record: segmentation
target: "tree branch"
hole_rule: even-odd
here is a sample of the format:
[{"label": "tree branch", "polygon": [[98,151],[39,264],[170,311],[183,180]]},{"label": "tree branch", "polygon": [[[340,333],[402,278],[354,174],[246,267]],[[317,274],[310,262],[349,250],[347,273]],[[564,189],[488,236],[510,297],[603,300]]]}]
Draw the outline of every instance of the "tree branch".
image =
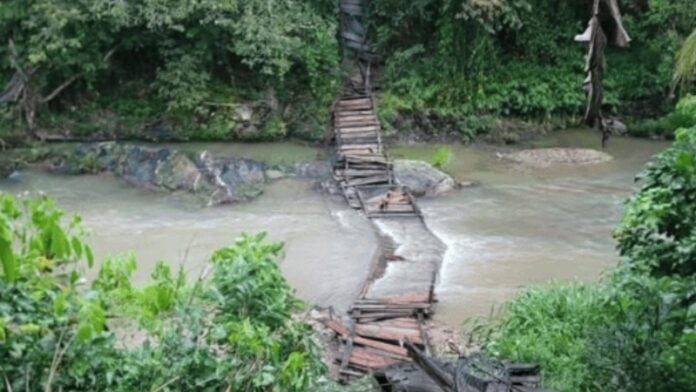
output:
[{"label": "tree branch", "polygon": [[21,76],[24,81],[27,81],[28,76],[21,67],[18,62],[18,56],[14,42],[12,38],[8,38],[8,46],[10,50],[10,60],[11,64]]},{"label": "tree branch", "polygon": [[[52,92],[41,100],[42,103],[47,103],[53,99],[83,75],[79,73],[68,80],[59,86]],[[103,58],[102,62],[106,65],[115,52],[118,47],[114,47],[108,51]]]},{"label": "tree branch", "polygon": [[79,74],[74,76],[59,86],[52,92],[47,96],[41,99],[41,103],[46,103],[52,100],[66,88],[68,87],[78,79],[81,75],[82,74]]}]

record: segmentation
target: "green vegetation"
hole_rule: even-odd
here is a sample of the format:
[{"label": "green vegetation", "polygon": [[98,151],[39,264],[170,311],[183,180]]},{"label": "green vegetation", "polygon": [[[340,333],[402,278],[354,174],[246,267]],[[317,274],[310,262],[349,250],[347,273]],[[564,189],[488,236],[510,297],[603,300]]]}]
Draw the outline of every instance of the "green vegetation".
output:
[{"label": "green vegetation", "polygon": [[435,153],[432,159],[433,166],[439,169],[443,169],[452,159],[452,150],[447,147],[440,147]]},{"label": "green vegetation", "polygon": [[674,145],[655,159],[640,176],[642,185],[640,190],[626,202],[625,213],[615,234],[622,259],[621,265],[600,282],[585,284],[556,285],[528,289],[508,304],[499,318],[480,330],[486,349],[494,354],[515,360],[539,362],[544,369],[546,385],[564,391],[648,391],[667,390],[696,391],[696,374],[692,371],[696,359],[696,186],[696,126],[678,130]]},{"label": "green vegetation", "polygon": [[[239,137],[239,121],[250,122],[260,128],[270,119],[272,124],[258,136],[261,140],[281,137],[286,123],[291,131],[310,127],[314,135],[320,134],[318,126],[328,119],[328,107],[337,87],[338,51],[334,8],[323,1],[234,1],[206,0],[196,2],[147,0],[114,3],[108,0],[11,0],[0,3],[0,79],[3,85],[15,74],[25,77],[24,92],[15,106],[3,108],[3,124],[31,129],[67,129],[77,135],[119,135],[127,137],[156,137],[165,129],[168,138],[227,139]],[[244,101],[254,103],[253,119],[238,114]]]},{"label": "green vegetation", "polygon": [[[275,140],[289,136],[317,140],[328,121],[330,103],[338,91],[342,74],[337,36],[338,13],[334,1],[203,0],[198,2],[149,0],[115,2],[108,0],[10,0],[0,3],[0,84],[24,78],[24,90],[16,103],[0,106],[0,138],[11,142],[20,135],[61,133],[83,138],[139,138],[161,140]],[[369,1],[368,21],[371,40],[385,62],[375,73],[381,85],[380,118],[391,124],[401,117],[416,117],[418,125],[431,132],[460,131],[466,141],[496,125],[494,118],[509,117],[548,121],[558,118],[576,118],[583,113],[583,47],[571,39],[583,30],[589,14],[584,2],[560,2],[548,0],[429,0],[404,3],[396,0]],[[677,58],[673,55],[693,29],[696,13],[691,0],[621,1],[625,24],[633,39],[631,49],[609,50],[605,100],[608,111],[641,118],[656,117],[671,111],[670,90],[676,80],[683,94],[693,89],[693,32]],[[663,122],[638,123],[636,134],[662,134]]]},{"label": "green vegetation", "polygon": [[673,139],[676,130],[682,128],[690,128],[696,125],[696,96],[689,95],[682,98],[677,104],[673,111],[666,115],[655,119],[647,119],[634,124],[629,127],[630,133],[635,136],[646,137],[660,137],[665,136]]},{"label": "green vegetation", "polygon": [[174,274],[166,263],[159,263],[152,274],[152,281],[144,287],[136,287],[130,282],[137,265],[132,255],[109,258],[103,262],[97,276],[89,286],[82,283],[84,268],[93,264],[91,249],[82,241],[84,231],[77,216],[63,226],[63,214],[48,198],[17,200],[6,193],[0,196],[0,339],[0,380],[8,391],[69,390],[114,391],[274,391],[339,390],[323,377],[325,370],[309,327],[295,317],[302,305],[292,294],[275,261],[283,246],[265,241],[264,235],[244,235],[233,244],[213,253],[209,267],[195,280],[188,279],[181,270]]},{"label": "green vegetation", "polygon": [[[426,115],[430,118],[444,118],[455,124],[465,118],[486,115],[546,119],[558,116],[580,116],[584,110],[584,94],[581,89],[584,46],[573,42],[573,37],[584,30],[588,16],[586,2],[563,2],[543,0],[509,0],[499,1],[439,0],[404,3],[396,0],[371,1],[371,28],[379,52],[386,56],[385,83],[386,90],[384,95],[389,103],[382,118],[393,120],[399,114]],[[667,101],[673,76],[674,55],[682,41],[694,28],[696,11],[691,0],[650,0],[646,1],[619,1],[624,17],[625,26],[633,40],[629,49],[609,49],[607,56],[608,68],[605,90],[607,111],[644,117],[666,112],[672,109]]]}]

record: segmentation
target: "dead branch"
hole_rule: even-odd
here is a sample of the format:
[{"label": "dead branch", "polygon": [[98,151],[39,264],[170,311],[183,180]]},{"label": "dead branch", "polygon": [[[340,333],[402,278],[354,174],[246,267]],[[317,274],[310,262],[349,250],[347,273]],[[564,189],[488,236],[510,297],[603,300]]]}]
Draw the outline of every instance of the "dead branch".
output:
[{"label": "dead branch", "polygon": [[24,81],[28,80],[28,75],[24,71],[19,64],[17,60],[18,56],[14,42],[12,38],[8,38],[8,46],[10,50],[10,61],[12,66],[19,72],[22,77]]},{"label": "dead branch", "polygon": [[74,76],[59,86],[52,92],[47,96],[40,99],[41,103],[46,103],[52,100],[53,99],[65,89],[71,85],[74,82],[82,75],[79,74]]},{"label": "dead branch", "polygon": [[19,71],[16,71],[12,77],[10,81],[2,92],[0,92],[0,104],[9,102],[13,102],[17,100],[21,95],[23,91],[24,87],[24,81],[22,75]]},{"label": "dead branch", "polygon": [[13,392],[13,390],[6,375],[3,374],[4,379],[7,391],[9,392]]}]

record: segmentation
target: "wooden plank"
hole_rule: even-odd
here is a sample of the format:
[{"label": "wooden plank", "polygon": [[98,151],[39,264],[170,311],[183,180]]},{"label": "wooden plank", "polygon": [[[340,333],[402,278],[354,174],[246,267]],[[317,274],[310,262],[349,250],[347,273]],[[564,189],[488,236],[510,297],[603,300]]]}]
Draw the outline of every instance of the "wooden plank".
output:
[{"label": "wooden plank", "polygon": [[412,205],[400,205],[388,204],[385,209],[380,209],[378,208],[380,212],[388,213],[395,212],[412,212],[416,213]]},{"label": "wooden plank", "polygon": [[343,127],[335,127],[336,134],[337,133],[351,133],[358,132],[356,133],[365,132],[376,132],[380,130],[380,127],[377,125],[374,125],[370,126],[365,126]]},{"label": "wooden plank", "polygon": [[375,140],[368,143],[362,143],[365,144],[381,145],[381,144],[375,133],[339,133],[341,134],[336,134],[336,138],[339,142],[343,141],[350,142],[354,140],[357,140],[369,138]]},{"label": "wooden plank", "polygon": [[377,117],[373,114],[369,114],[367,115],[361,115],[345,116],[341,116],[337,119],[339,124],[340,123],[347,122],[370,121],[377,121]]},{"label": "wooden plank", "polygon": [[398,364],[398,363],[403,362],[396,359],[388,358],[362,348],[355,348],[350,359],[350,363],[373,370],[375,370]]},{"label": "wooden plank", "polygon": [[349,170],[380,170],[389,173],[389,168],[388,166],[378,165],[379,164],[373,165],[364,165],[348,164],[350,165],[346,165]]},{"label": "wooden plank", "polygon": [[357,110],[363,111],[368,110],[372,110],[373,108],[372,103],[366,103],[350,104],[352,103],[340,104],[340,102],[337,106],[338,110],[352,110],[350,111]]},{"label": "wooden plank", "polygon": [[338,102],[338,106],[340,107],[347,108],[364,105],[366,104],[371,106],[372,108],[372,101],[370,98],[366,97],[365,98],[343,99],[339,100]]},{"label": "wooden plank", "polygon": [[385,176],[376,176],[372,177],[358,179],[347,181],[348,186],[358,186],[368,184],[382,183],[386,183],[389,179]]},{"label": "wooden plank", "polygon": [[353,120],[347,121],[349,120],[342,120],[338,119],[340,120],[335,121],[335,127],[338,128],[364,127],[369,126],[376,126],[381,124],[377,119],[371,119]]},{"label": "wooden plank", "polygon": [[401,317],[382,320],[377,322],[373,322],[372,324],[377,325],[391,327],[405,328],[412,329],[418,329],[419,325],[418,326],[418,321],[414,318],[410,316],[404,316],[406,317]]},{"label": "wooden plank", "polygon": [[325,324],[328,328],[332,329],[335,332],[345,337],[349,336],[349,330],[339,322],[335,320],[328,320]]},{"label": "wooden plank", "polygon": [[341,133],[337,134],[339,140],[340,139],[345,140],[349,140],[369,138],[375,139],[375,142],[371,143],[374,144],[380,145],[378,136],[375,132],[372,132],[368,133]]},{"label": "wooden plank", "polygon": [[358,321],[362,323],[382,322],[383,321],[394,319],[409,317],[413,315],[414,311],[402,311],[398,312],[393,312],[371,313],[364,313]]},{"label": "wooden plank", "polygon": [[337,105],[337,110],[340,111],[348,110],[349,111],[358,111],[373,110],[373,106],[372,102],[368,99],[355,99],[357,100],[345,101],[340,101]]},{"label": "wooden plank", "polygon": [[411,303],[427,303],[431,302],[430,295],[429,293],[411,293],[397,296],[393,296],[378,298],[377,299],[367,298],[357,301],[360,302],[365,302],[365,303],[374,301],[380,303],[394,303],[398,304]]},{"label": "wooden plank", "polygon": [[[400,317],[411,317],[417,309],[407,308],[403,308],[401,309],[363,309],[363,314],[367,317],[371,317],[376,316],[380,314],[389,315],[394,315]],[[352,307],[359,307],[359,305],[355,305]]]},{"label": "wooden plank", "polygon": [[363,156],[347,157],[347,160],[352,163],[376,163],[374,162],[380,163],[387,164],[388,160],[387,159],[384,155],[378,154],[372,154],[374,155],[367,156]]},{"label": "wooden plank", "polygon": [[363,149],[359,150],[355,149],[357,150],[353,150],[341,151],[339,152],[340,156],[348,158],[353,158],[361,156],[369,156],[374,155],[375,151],[371,150],[367,150]]},{"label": "wooden plank", "polygon": [[381,169],[383,170],[337,170],[335,173],[342,176],[361,177],[379,175],[383,175],[385,174],[385,170]]},{"label": "wooden plank", "polygon": [[354,168],[358,169],[363,168],[391,168],[392,165],[386,159],[385,155],[376,155],[374,161],[372,158],[374,157],[358,157],[358,160],[351,160],[346,162],[345,167],[348,168]]},{"label": "wooden plank", "polygon": [[406,309],[426,309],[431,307],[431,303],[409,303],[401,304],[397,303],[387,304],[376,304],[358,303],[353,304],[353,308],[380,310]]},{"label": "wooden plank", "polygon": [[359,134],[355,135],[349,135],[347,136],[341,135],[337,138],[340,145],[349,144],[372,144],[379,145],[379,139],[374,135],[364,135]]},{"label": "wooden plank", "polygon": [[403,357],[408,359],[408,354],[406,349],[396,345],[383,342],[358,336],[354,337],[354,343],[392,353]]},{"label": "wooden plank", "polygon": [[352,116],[369,115],[374,115],[374,111],[370,110],[342,110],[336,113],[340,117]]},{"label": "wooden plank", "polygon": [[422,344],[422,340],[419,331],[416,329],[409,329],[393,327],[382,326],[370,324],[356,324],[356,334],[365,337],[389,341],[395,341],[397,342],[406,339],[416,344]]},{"label": "wooden plank", "polygon": [[376,144],[352,144],[350,145],[340,146],[340,150],[343,151],[357,149],[375,150],[376,151],[381,150],[381,146],[380,146]]}]

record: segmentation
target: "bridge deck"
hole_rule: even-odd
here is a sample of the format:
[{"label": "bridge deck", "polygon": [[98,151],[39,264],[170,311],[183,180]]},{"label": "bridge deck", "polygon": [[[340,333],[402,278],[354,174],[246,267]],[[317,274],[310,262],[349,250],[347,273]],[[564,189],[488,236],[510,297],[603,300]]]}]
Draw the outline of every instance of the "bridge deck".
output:
[{"label": "bridge deck", "polygon": [[428,337],[424,327],[424,319],[430,316],[434,300],[433,289],[445,247],[428,229],[415,199],[407,188],[400,186],[395,180],[391,164],[383,145],[373,97],[368,94],[339,98],[333,113],[334,166],[333,171],[334,178],[341,185],[345,199],[351,207],[361,210],[370,218],[378,231],[392,246],[384,250],[378,263],[372,269],[358,299],[353,304],[347,318],[327,321],[327,325],[337,333],[342,342],[340,372],[345,376],[369,373],[411,360],[400,342],[407,340],[429,351]]}]

